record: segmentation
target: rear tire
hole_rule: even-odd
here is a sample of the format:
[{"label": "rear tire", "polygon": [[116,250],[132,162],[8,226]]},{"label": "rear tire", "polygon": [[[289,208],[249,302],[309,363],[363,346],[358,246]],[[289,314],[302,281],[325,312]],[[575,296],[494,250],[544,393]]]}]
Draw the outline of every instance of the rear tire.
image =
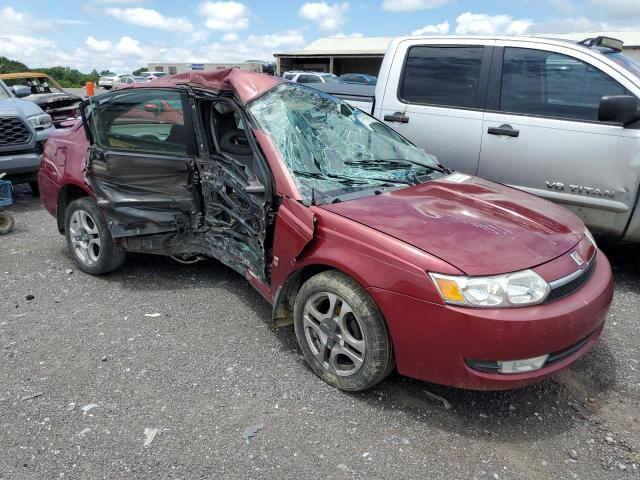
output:
[{"label": "rear tire", "polygon": [[15,225],[15,219],[13,215],[9,212],[0,210],[0,235],[10,234],[13,230]]},{"label": "rear tire", "polygon": [[114,243],[108,228],[105,215],[97,206],[93,199],[85,197],[73,201],[68,207],[65,214],[65,234],[69,251],[82,271],[95,275],[107,273],[120,267],[125,262],[125,252]]},{"label": "rear tire", "polygon": [[372,387],[383,380],[395,368],[395,361],[391,339],[385,322],[376,304],[363,288],[352,279],[339,271],[332,270],[315,275],[302,285],[296,299],[294,309],[294,324],[297,340],[304,356],[313,371],[327,383],[345,391],[362,391]]}]

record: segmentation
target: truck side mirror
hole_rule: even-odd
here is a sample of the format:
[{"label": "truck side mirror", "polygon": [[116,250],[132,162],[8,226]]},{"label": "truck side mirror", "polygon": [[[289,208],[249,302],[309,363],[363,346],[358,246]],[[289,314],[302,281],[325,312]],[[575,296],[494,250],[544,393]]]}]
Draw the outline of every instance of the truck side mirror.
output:
[{"label": "truck side mirror", "polygon": [[31,95],[31,91],[30,87],[21,85],[18,85],[11,87],[11,89],[16,98],[23,98],[28,96]]},{"label": "truck side mirror", "polygon": [[598,110],[598,120],[602,122],[607,122],[620,124],[624,126],[635,122],[640,119],[640,103],[636,97],[628,95],[621,95],[617,96],[606,96],[601,99]]}]

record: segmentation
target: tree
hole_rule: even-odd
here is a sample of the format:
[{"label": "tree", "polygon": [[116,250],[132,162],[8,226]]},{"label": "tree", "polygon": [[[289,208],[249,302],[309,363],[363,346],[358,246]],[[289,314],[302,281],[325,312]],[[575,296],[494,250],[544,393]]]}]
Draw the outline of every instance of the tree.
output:
[{"label": "tree", "polygon": [[137,76],[138,76],[143,72],[149,71],[146,69],[148,68],[142,67],[132,72],[132,75]]},{"label": "tree", "polygon": [[0,73],[13,73],[24,72],[29,71],[29,68],[24,64],[20,62],[13,60],[7,58],[3,56],[0,56]]}]

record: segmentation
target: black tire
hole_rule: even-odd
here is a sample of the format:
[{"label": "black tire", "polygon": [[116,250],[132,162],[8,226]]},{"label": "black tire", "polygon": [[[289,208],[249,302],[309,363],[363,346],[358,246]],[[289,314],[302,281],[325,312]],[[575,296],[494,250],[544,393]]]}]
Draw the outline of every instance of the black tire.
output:
[{"label": "black tire", "polygon": [[28,182],[33,195],[33,196],[38,197],[40,196],[39,186],[37,181]]},{"label": "black tire", "polygon": [[0,235],[10,234],[13,230],[15,225],[15,220],[13,215],[9,212],[0,210]]},{"label": "black tire", "polygon": [[[382,381],[395,368],[395,360],[392,343],[386,324],[375,302],[357,282],[339,271],[333,270],[317,274],[304,283],[297,294],[294,309],[294,326],[298,343],[306,360],[314,372],[327,383],[345,391],[360,391],[368,389]],[[336,305],[340,305],[337,316],[342,317],[341,311],[345,303],[353,315],[351,322],[354,326],[351,337],[363,342],[365,352],[360,356],[361,364],[355,372],[349,373],[356,365],[348,356],[343,355],[347,365],[339,374],[339,369],[331,367],[331,357],[334,352],[333,348],[343,349],[346,342],[350,348],[343,331],[338,329],[338,336],[334,333],[328,337],[327,347],[321,348],[321,341],[314,329],[309,327],[308,317],[305,321],[305,304],[319,300],[317,311],[321,310],[322,302],[335,316],[337,310],[329,308],[330,294],[337,296]],[[327,299],[323,301],[323,295],[327,295]],[[325,358],[323,363],[318,356]],[[312,348],[316,349],[317,357]]]},{"label": "black tire", "polygon": [[[110,272],[119,268],[125,262],[125,254],[124,250],[115,244],[108,229],[105,216],[102,211],[98,208],[94,200],[88,197],[84,197],[73,201],[68,207],[65,213],[65,235],[68,247],[71,254],[81,270],[92,275],[98,275]],[[84,212],[89,215],[97,230],[100,242],[100,247],[97,251],[96,255],[96,260],[92,262],[85,260],[79,252],[73,245],[71,237],[71,229],[72,218],[75,212],[79,212],[80,216]]]}]

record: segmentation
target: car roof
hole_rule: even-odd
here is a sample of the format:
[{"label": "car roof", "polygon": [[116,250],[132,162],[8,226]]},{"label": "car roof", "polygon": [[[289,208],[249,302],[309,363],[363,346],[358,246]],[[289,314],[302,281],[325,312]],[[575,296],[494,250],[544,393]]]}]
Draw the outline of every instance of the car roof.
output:
[{"label": "car roof", "polygon": [[33,78],[50,78],[46,73],[38,72],[17,72],[19,73],[14,73],[0,74],[0,79],[12,79]]},{"label": "car roof", "polygon": [[163,77],[152,82],[127,85],[118,91],[134,88],[177,88],[184,85],[218,92],[225,91],[233,93],[240,102],[245,104],[270,90],[279,84],[285,82],[283,79],[265,74],[251,72],[235,68],[230,68],[209,72],[189,72]]}]

